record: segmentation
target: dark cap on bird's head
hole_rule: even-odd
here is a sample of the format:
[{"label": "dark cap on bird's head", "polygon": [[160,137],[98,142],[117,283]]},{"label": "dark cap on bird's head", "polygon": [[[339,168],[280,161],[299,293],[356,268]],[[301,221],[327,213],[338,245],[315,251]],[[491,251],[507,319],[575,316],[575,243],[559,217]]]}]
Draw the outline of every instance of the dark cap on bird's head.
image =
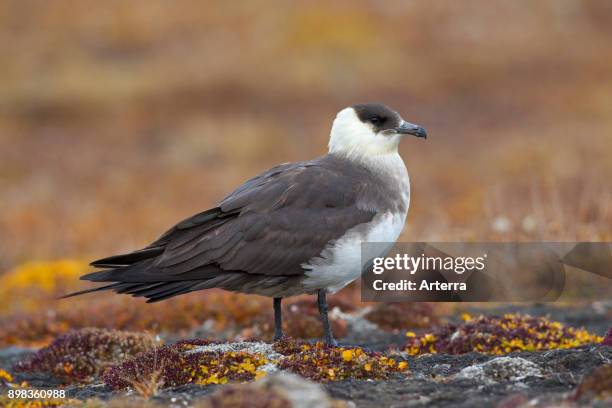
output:
[{"label": "dark cap on bird's head", "polygon": [[426,138],[427,136],[426,130],[420,126],[406,122],[397,112],[385,105],[380,103],[366,103],[364,104],[357,104],[352,106],[360,120],[365,123],[370,124],[376,132],[385,132],[403,134],[408,134],[419,137]]},{"label": "dark cap on bird's head", "polygon": [[337,115],[332,126],[329,147],[330,153],[339,154],[347,156],[376,156],[396,152],[402,136],[411,135],[421,138],[427,138],[427,132],[423,127],[410,123],[403,119],[399,113],[385,105],[380,103],[365,103],[351,106],[340,111]]}]

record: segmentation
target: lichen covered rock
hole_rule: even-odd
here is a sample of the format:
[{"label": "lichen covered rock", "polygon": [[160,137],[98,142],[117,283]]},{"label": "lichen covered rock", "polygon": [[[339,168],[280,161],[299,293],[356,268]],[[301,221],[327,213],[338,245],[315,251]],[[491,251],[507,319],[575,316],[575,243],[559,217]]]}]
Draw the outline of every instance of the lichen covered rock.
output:
[{"label": "lichen covered rock", "polygon": [[392,374],[404,372],[408,369],[408,363],[404,361],[399,362],[394,359],[380,353],[365,351],[360,348],[331,347],[320,343],[311,344],[290,339],[285,339],[275,344],[274,349],[286,356],[278,362],[279,367],[316,381],[334,381],[348,379],[388,379]]},{"label": "lichen covered rock", "polygon": [[492,384],[497,382],[512,381],[518,381],[528,377],[542,377],[544,373],[542,369],[536,364],[523,358],[517,357],[498,357],[484,363],[470,366],[463,369],[456,375],[456,379],[465,379],[478,381],[487,384]]},{"label": "lichen covered rock", "polygon": [[514,314],[507,314],[501,317],[482,316],[474,318],[464,314],[464,322],[460,324],[449,323],[431,332],[418,336],[411,332],[406,333],[408,339],[404,349],[408,354],[413,355],[432,353],[461,354],[471,352],[478,352],[499,355],[520,351],[534,351],[571,348],[593,343],[602,342],[602,338],[585,330],[566,326],[559,322],[552,321],[544,317],[533,317],[528,315]]},{"label": "lichen covered rock", "polygon": [[104,374],[104,382],[115,389],[127,388],[156,375],[163,387],[171,387],[190,383],[203,384],[224,384],[232,381],[241,382],[253,380],[263,376],[267,373],[262,368],[270,362],[264,353],[223,344],[218,347],[205,340],[188,340],[155,349],[112,367]]},{"label": "lichen covered rock", "polygon": [[247,382],[265,377],[269,374],[281,370],[289,371],[316,381],[332,381],[350,378],[363,379],[382,379],[407,370],[408,364],[403,361],[399,362],[380,353],[367,352],[359,348],[328,347],[320,343],[313,344],[287,338],[275,343],[253,342],[221,343],[217,344],[202,340],[184,341],[152,350],[108,369],[104,376],[105,383],[115,389],[133,387],[142,382],[148,383],[152,375],[157,377],[162,387],[171,387],[192,383],[205,385],[210,384],[223,384],[231,382]]}]

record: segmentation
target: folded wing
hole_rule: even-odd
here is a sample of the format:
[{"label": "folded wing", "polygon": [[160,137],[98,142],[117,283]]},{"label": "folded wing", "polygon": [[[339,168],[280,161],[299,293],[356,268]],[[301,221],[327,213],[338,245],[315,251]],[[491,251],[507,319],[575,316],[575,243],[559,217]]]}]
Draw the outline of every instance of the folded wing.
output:
[{"label": "folded wing", "polygon": [[286,279],[303,275],[302,265],[320,254],[329,243],[341,237],[348,229],[371,220],[375,215],[375,210],[361,209],[356,204],[360,193],[369,187],[359,175],[348,176],[323,159],[308,162],[280,165],[246,182],[227,197],[216,207],[193,216],[179,223],[146,248],[128,254],[113,256],[93,262],[93,266],[107,269],[84,275],[82,279],[98,282],[113,282],[109,285],[69,295],[73,295],[99,290],[111,289],[117,292],[147,297],[152,302],[195,290],[217,287],[239,291],[251,291],[254,285],[282,285]]}]

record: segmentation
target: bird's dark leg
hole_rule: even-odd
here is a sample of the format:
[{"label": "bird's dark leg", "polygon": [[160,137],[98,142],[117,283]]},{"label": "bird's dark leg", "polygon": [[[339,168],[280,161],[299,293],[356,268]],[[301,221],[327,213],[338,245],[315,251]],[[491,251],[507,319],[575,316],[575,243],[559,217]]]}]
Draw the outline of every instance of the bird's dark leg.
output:
[{"label": "bird's dark leg", "polygon": [[278,297],[273,299],[274,314],[275,330],[274,337],[274,341],[280,340],[283,336],[282,327],[282,313],[281,304],[282,298]]},{"label": "bird's dark leg", "polygon": [[326,294],[324,289],[318,289],[318,306],[322,324],[323,325],[325,342],[328,345],[333,346],[337,346],[337,343],[333,336],[329,322],[328,315],[328,306],[326,300]]}]

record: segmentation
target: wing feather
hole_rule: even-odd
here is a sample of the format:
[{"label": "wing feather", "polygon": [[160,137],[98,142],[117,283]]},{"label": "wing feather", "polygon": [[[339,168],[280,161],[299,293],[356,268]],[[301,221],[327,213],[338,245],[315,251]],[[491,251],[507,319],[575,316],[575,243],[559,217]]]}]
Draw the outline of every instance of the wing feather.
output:
[{"label": "wing feather", "polygon": [[320,254],[330,243],[339,238],[349,229],[372,220],[376,212],[357,205],[361,194],[367,187],[368,176],[356,172],[348,177],[337,164],[325,158],[309,162],[280,165],[246,182],[223,200],[218,206],[183,220],[146,248],[129,254],[110,257],[96,261],[91,265],[110,268],[83,276],[86,280],[117,283],[105,286],[119,292],[148,297],[152,302],[198,289],[214,287],[233,288],[239,285],[244,288],[256,285],[288,284],[287,278],[304,274],[302,265]]}]

